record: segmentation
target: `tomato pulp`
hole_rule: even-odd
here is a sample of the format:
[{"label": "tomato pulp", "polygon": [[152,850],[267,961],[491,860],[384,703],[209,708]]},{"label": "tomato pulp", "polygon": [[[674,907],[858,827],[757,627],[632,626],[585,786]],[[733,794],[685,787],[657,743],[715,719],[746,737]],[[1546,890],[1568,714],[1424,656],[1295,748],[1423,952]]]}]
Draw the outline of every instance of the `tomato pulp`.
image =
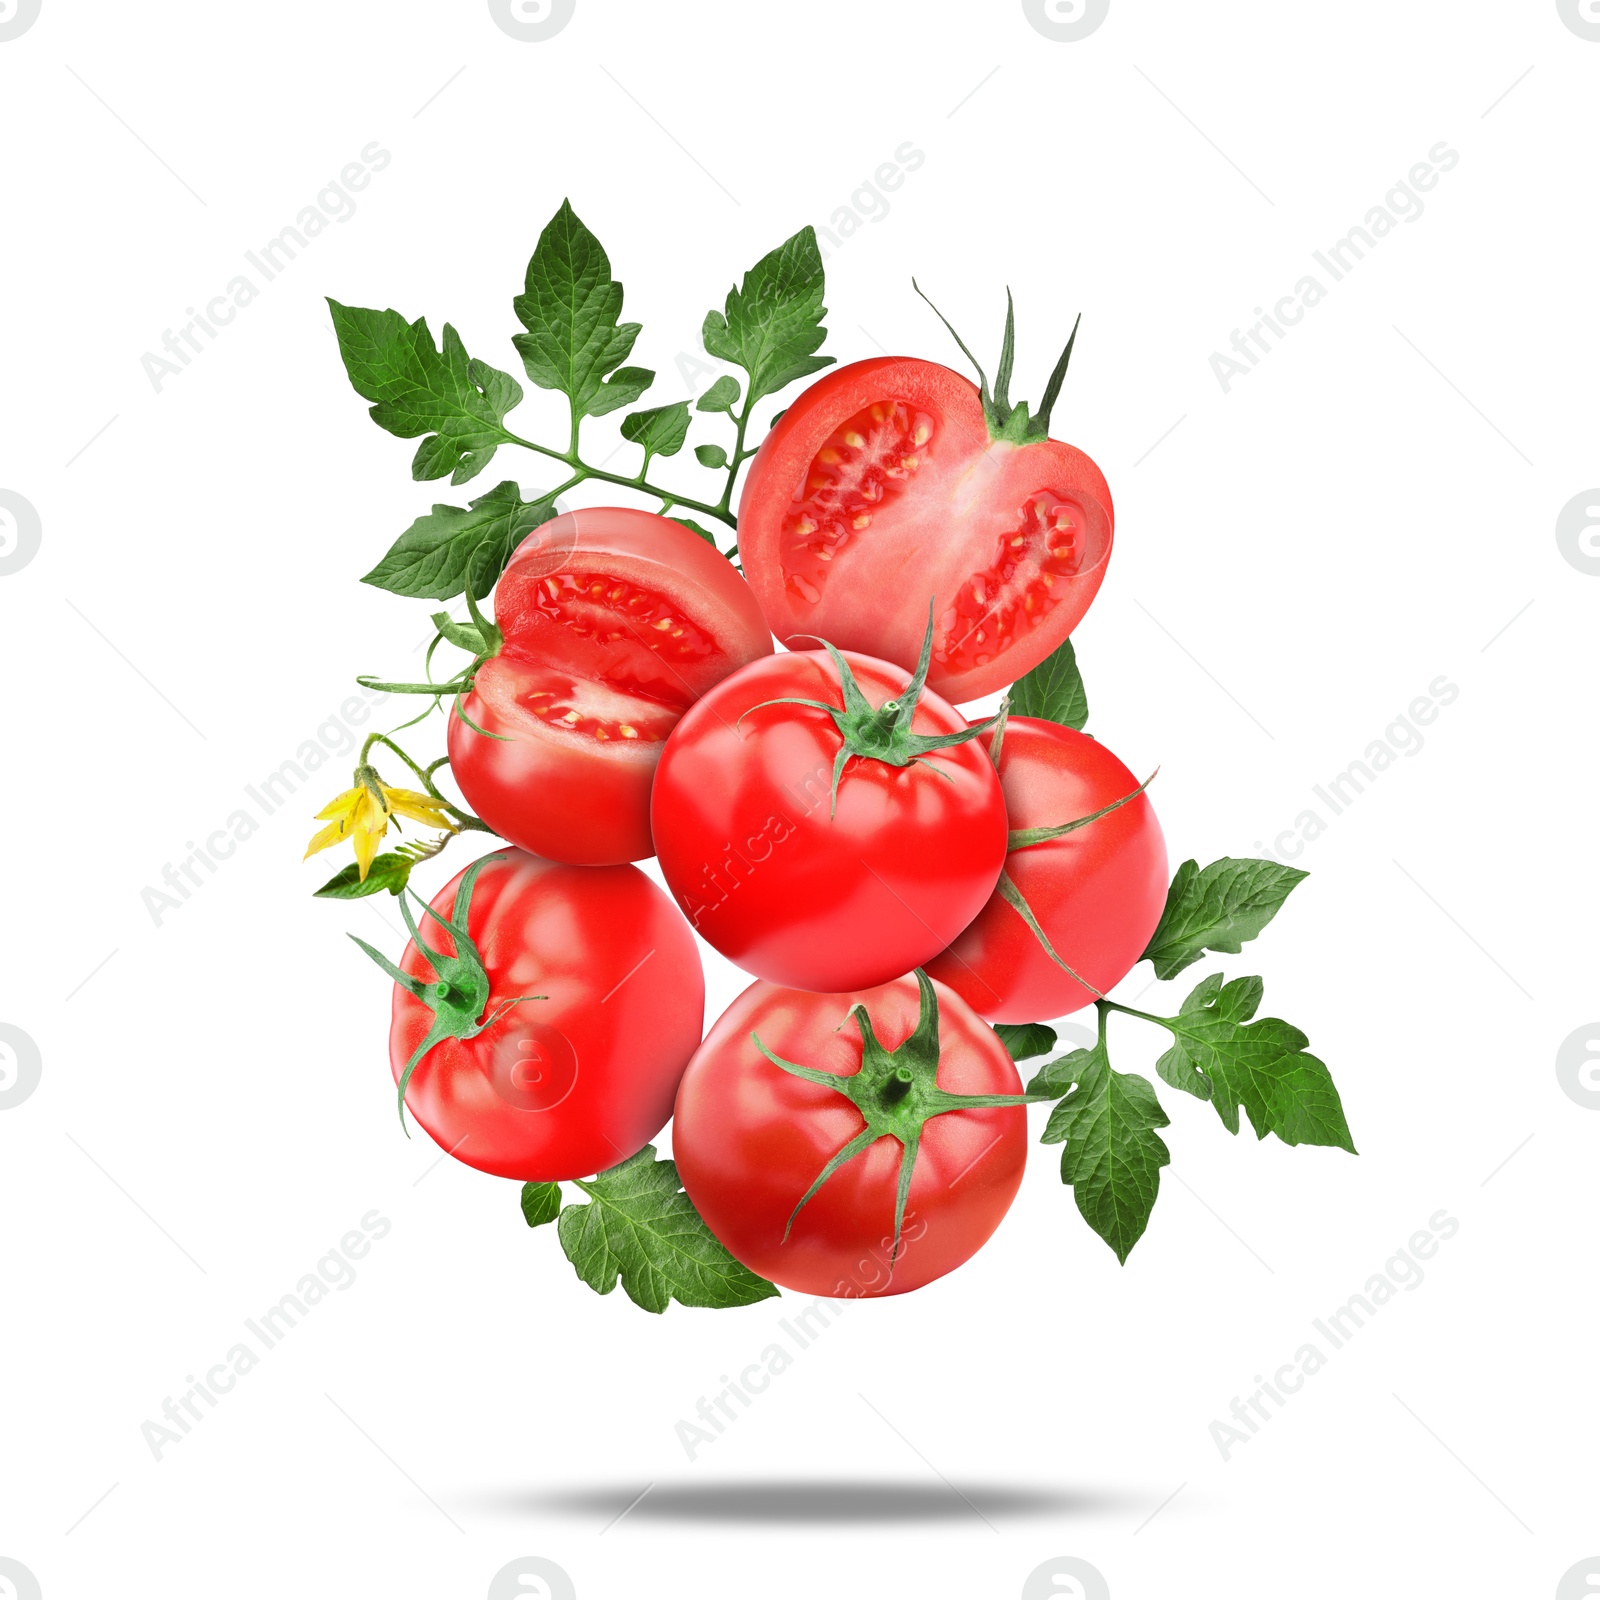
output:
[{"label": "tomato pulp", "polygon": [[[675,1111],[672,1151],[686,1191],[713,1233],[746,1267],[796,1292],[841,1297],[880,1296],[919,1288],[964,1263],[994,1232],[1020,1187],[1027,1147],[1026,1113],[1020,1104],[965,1107],[930,1116],[920,1130],[896,1249],[897,1198],[905,1151],[898,1137],[879,1136],[841,1164],[801,1203],[832,1158],[869,1130],[867,1116],[839,1089],[794,1075],[773,1062],[753,1040],[792,1063],[853,1079],[862,1072],[867,1046],[854,1008],[861,1008],[884,1052],[906,1045],[923,1019],[916,976],[859,992],[824,996],[757,982],[740,995],[713,1027],[682,1078]],[[1017,1068],[997,1036],[954,992],[935,983],[937,1087],[949,1094],[1010,1097],[1022,1093]]]},{"label": "tomato pulp", "polygon": [[[442,1038],[421,1057],[407,1085],[405,1108],[440,1146],[471,1167],[506,1178],[544,1182],[586,1177],[616,1164],[642,1148],[667,1122],[681,1073],[700,1040],[704,1009],[703,975],[694,939],[667,897],[638,869],[624,865],[584,868],[553,863],[510,848],[486,859],[471,887],[466,929],[488,975],[488,998],[481,1017],[494,1020],[473,1038]],[[397,1084],[435,1020],[427,1000],[396,984],[390,1036],[391,1067]],[[413,940],[399,963],[405,975],[431,985],[438,973]],[[457,953],[454,939],[430,916],[418,926],[427,944],[448,956]],[[468,868],[434,897],[432,908],[448,921]]]},{"label": "tomato pulp", "polygon": [[[846,751],[846,738],[828,711],[795,698],[846,708],[842,674],[824,651],[776,654],[746,666],[691,707],[669,737],[657,770],[651,824],[664,877],[695,929],[724,955],[757,976],[799,988],[840,993],[900,977],[942,949],[981,908],[997,880],[1007,841],[1004,802],[992,764],[976,741],[935,749],[902,765]],[[843,659],[871,708],[906,717],[912,738],[938,738],[968,731],[966,720],[937,695],[910,696],[911,675],[888,663],[843,651]]]},{"label": "tomato pulp", "polygon": [[502,837],[545,858],[580,864],[616,863],[651,856],[648,793],[663,743],[682,713],[704,692],[740,666],[772,651],[772,642],[748,587],[716,549],[679,523],[637,509],[603,508],[566,513],[532,532],[513,556],[496,589],[495,616],[504,647],[477,670],[473,689],[449,720],[450,768],[469,806]]},{"label": "tomato pulp", "polygon": [[[1102,993],[1112,988],[1138,962],[1163,912],[1168,883],[1165,841],[1147,792],[1098,819],[1058,838],[1010,850],[1005,867],[1060,959]],[[1048,1021],[1088,1005],[1096,996],[1050,957],[1019,912],[997,892],[945,952],[928,963],[928,972],[952,987],[990,1022]],[[1012,831],[1052,827],[1089,815],[1137,791],[1140,780],[1100,742],[1082,733],[1048,721],[1017,716],[1006,723],[999,770]]]},{"label": "tomato pulp", "polygon": [[976,386],[943,365],[907,358],[877,358],[842,367],[813,383],[784,413],[752,462],[739,505],[739,547],[743,567],[772,631],[783,641],[805,634],[910,667],[918,657],[931,596],[936,620],[930,687],[954,703],[972,700],[1009,684],[1044,659],[1077,625],[1100,586],[1113,543],[1112,501],[1104,476],[1084,452],[1049,438],[1019,444],[992,438]]}]

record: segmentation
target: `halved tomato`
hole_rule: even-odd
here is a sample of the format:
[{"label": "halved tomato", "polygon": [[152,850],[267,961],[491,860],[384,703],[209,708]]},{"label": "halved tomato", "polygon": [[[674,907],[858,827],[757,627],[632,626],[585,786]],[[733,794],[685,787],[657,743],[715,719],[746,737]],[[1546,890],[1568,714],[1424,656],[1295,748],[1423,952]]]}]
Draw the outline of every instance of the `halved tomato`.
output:
[{"label": "halved tomato", "polygon": [[[771,630],[783,641],[806,634],[910,668],[917,662],[932,597],[936,631],[929,687],[953,702],[970,701],[1013,682],[1057,647],[1081,619],[1102,582],[1112,545],[1113,507],[1105,478],[1087,454],[1047,437],[1022,437],[1029,426],[1025,407],[994,402],[966,378],[942,365],[910,358],[874,358],[840,368],[811,385],[784,413],[753,460],[740,501],[740,560]],[[1021,413],[1020,425],[1003,426],[1006,413]]]},{"label": "halved tomato", "polygon": [[503,838],[546,859],[583,865],[611,864],[651,856],[649,804],[653,774],[665,739],[689,705],[736,669],[772,651],[772,642],[748,585],[716,549],[678,522],[633,508],[597,508],[567,513],[533,531],[514,554],[495,591],[495,620],[503,635],[503,649],[479,668],[472,690],[449,720],[450,768],[469,806]]}]

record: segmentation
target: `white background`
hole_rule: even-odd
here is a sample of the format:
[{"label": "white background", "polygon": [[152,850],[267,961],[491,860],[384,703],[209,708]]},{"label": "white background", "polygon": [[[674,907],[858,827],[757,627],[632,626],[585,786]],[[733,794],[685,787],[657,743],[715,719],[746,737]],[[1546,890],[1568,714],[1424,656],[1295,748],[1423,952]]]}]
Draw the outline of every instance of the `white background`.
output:
[{"label": "white background", "polygon": [[[0,1020],[38,1044],[40,1087],[0,1117],[4,1386],[0,1425],[0,1554],[32,1571],[44,1596],[477,1596],[517,1556],[558,1562],[580,1595],[1013,1595],[1051,1557],[1092,1562],[1114,1596],[1549,1595],[1596,1550],[1593,1201],[1599,1115],[1557,1083],[1559,1043],[1595,1018],[1593,632],[1600,581],[1557,549],[1558,512],[1596,482],[1595,43],[1565,25],[1555,3],[1310,7],[1119,0],[1089,39],[1053,42],[1013,2],[806,6],[591,0],[548,42],[513,40],[484,6],[45,2],[35,26],[1,45],[0,485],[38,508],[40,553],[0,581],[6,886]],[[385,1050],[389,990],[344,932],[399,947],[392,907],[312,902],[334,858],[298,863],[314,810],[347,779],[334,761],[158,927],[140,895],[319,727],[363,672],[407,673],[428,610],[355,581],[444,486],[409,481],[410,446],[375,429],[343,378],[322,295],[455,322],[473,352],[513,372],[511,300],[540,227],[566,194],[608,247],[662,402],[690,392],[676,363],[737,274],[807,220],[825,224],[908,139],[927,160],[828,260],[829,352],[960,358],[908,282],[913,272],[983,355],[997,349],[1006,283],[1018,297],[1020,394],[1036,397],[1074,312],[1086,316],[1055,430],[1095,455],[1118,497],[1111,576],[1077,637],[1096,732],[1138,772],[1161,764],[1157,801],[1174,859],[1259,853],[1440,674],[1460,697],[1299,859],[1313,874],[1260,942],[1143,1001],[1172,1004],[1207,970],[1263,973],[1269,1011],[1303,1026],[1337,1078],[1361,1156],[1227,1137],[1210,1108],[1165,1089],[1173,1157],[1149,1231],[1124,1269],[1083,1223],[1045,1148],[994,1241],[963,1270],[916,1294],[849,1308],[715,1444],[687,1460],[674,1425],[775,1339],[796,1301],[656,1318],[577,1283],[552,1234],[524,1228],[515,1191],[399,1136]],[[351,1288],[328,1300],[158,1464],[139,1430],[373,1207],[393,1222]],[[188,369],[155,392],[140,360],[375,139],[391,165]],[[1224,1461],[1208,1430],[1443,1207],[1460,1232],[1258,1435]],[[1460,162],[1269,357],[1225,394],[1207,363],[1442,140]],[[1119,1018],[1117,1065],[1147,1071],[1161,1039]],[[559,402],[530,386],[522,431],[558,426]],[[707,952],[713,1014],[744,980]],[[470,490],[539,471],[508,451]]]}]

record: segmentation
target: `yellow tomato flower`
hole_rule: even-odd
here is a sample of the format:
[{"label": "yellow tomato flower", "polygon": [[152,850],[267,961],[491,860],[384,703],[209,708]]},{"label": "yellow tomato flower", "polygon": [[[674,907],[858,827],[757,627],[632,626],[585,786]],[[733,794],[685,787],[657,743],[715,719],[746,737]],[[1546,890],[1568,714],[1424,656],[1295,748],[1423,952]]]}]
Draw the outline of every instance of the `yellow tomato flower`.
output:
[{"label": "yellow tomato flower", "polygon": [[313,837],[305,853],[306,857],[347,839],[353,843],[360,879],[364,881],[392,816],[407,818],[431,826],[454,831],[456,825],[441,803],[430,795],[384,785],[372,767],[357,768],[355,786],[342,793],[315,815],[328,824]]}]

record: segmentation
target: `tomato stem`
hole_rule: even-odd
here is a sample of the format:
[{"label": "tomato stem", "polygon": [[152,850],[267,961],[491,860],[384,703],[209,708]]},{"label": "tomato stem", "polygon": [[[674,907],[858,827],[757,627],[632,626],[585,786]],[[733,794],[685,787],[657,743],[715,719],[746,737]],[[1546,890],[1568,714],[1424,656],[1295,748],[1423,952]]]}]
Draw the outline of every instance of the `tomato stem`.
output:
[{"label": "tomato stem", "polygon": [[565,464],[573,470],[573,475],[561,487],[544,498],[549,499],[589,479],[636,491],[664,501],[668,505],[675,505],[713,517],[736,529],[737,519],[730,509],[731,482],[719,503],[713,504],[690,498],[651,484],[646,477],[649,462],[638,474],[631,477],[611,472],[581,460],[578,448],[579,420],[575,416],[569,449],[565,453],[505,431],[505,442],[525,448]]}]

